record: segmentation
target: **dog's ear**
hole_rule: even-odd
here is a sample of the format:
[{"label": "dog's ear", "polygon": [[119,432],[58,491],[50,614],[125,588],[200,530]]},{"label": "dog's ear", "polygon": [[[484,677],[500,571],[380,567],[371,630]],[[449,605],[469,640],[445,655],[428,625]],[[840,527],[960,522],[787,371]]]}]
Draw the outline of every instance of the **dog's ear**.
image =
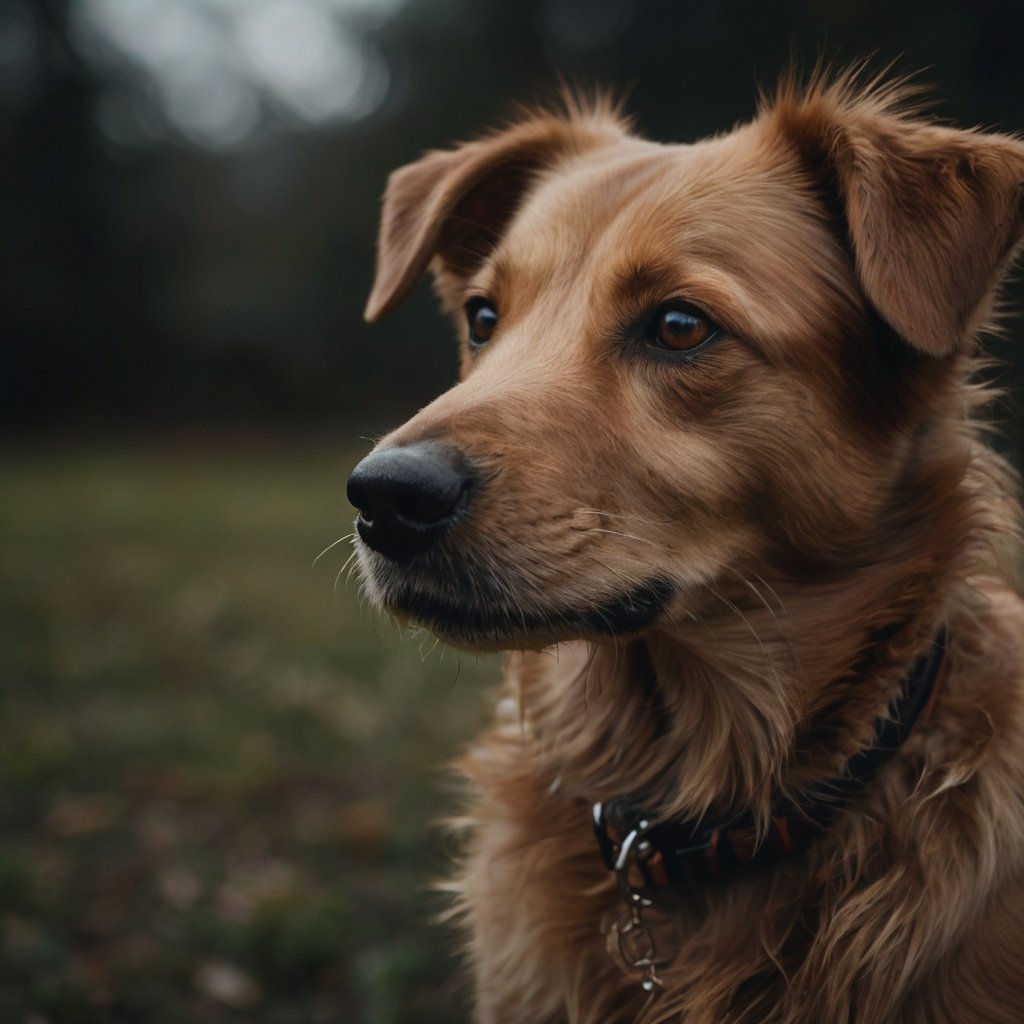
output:
[{"label": "dog's ear", "polygon": [[446,151],[434,151],[391,174],[385,193],[379,236],[375,282],[364,313],[367,320],[375,321],[396,306],[415,285],[435,257],[434,269],[442,287],[452,279],[463,279],[471,275],[494,246],[538,172],[564,158],[621,137],[623,129],[613,116],[596,113],[573,116],[538,115],[489,137]]},{"label": "dog's ear", "polygon": [[953,354],[989,311],[988,305],[1024,234],[1024,142],[1008,136],[944,127],[899,111],[899,87],[858,94],[849,81],[832,87],[813,87],[801,94],[780,95],[770,111],[801,152],[844,224],[863,293],[887,323],[910,345],[936,358]]}]

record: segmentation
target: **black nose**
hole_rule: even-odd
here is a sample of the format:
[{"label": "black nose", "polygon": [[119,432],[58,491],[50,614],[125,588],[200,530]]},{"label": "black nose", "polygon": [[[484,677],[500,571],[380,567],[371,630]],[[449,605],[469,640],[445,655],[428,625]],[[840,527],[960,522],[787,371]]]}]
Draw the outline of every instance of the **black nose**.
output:
[{"label": "black nose", "polygon": [[359,511],[356,524],[360,537],[373,549],[397,561],[403,561],[433,544],[467,507],[474,481],[468,462],[460,453],[436,443],[423,443],[414,445],[379,449],[361,461],[349,477],[347,488],[348,499]]}]

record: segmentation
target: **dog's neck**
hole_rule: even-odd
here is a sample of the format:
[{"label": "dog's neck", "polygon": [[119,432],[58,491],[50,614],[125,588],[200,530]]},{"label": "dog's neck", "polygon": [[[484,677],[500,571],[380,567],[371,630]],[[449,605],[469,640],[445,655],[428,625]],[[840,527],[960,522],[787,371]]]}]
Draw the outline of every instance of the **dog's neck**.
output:
[{"label": "dog's neck", "polygon": [[796,792],[774,795],[769,824],[751,810],[731,808],[718,817],[660,821],[652,817],[642,795],[628,795],[592,807],[595,833],[606,866],[615,871],[621,883],[632,887],[630,863],[639,868],[648,887],[663,888],[684,882],[694,884],[721,879],[735,872],[767,865],[816,841],[853,797],[861,793],[887,762],[899,753],[917,725],[928,719],[947,663],[948,633],[944,627],[904,680],[898,698],[876,722],[870,744],[845,763],[841,773]]},{"label": "dog's neck", "polygon": [[[837,775],[849,759],[873,740],[875,724],[934,635],[942,612],[934,603],[935,589],[922,587],[910,601],[920,611],[909,616],[902,601],[900,617],[875,621],[869,607],[854,608],[849,590],[829,601],[830,593],[785,595],[773,587],[785,607],[789,629],[780,624],[781,612],[730,596],[725,614],[704,617],[675,631],[651,636],[632,645],[627,655],[604,648],[595,652],[590,671],[600,673],[602,688],[629,688],[633,737],[606,782],[617,795],[642,793],[659,816],[682,819],[744,808],[766,818],[777,794],[796,791]],[[829,604],[847,627],[828,634],[824,607]],[[604,791],[605,777],[592,779]]]},{"label": "dog's neck", "polygon": [[977,565],[976,549],[988,550],[983,528],[971,525],[972,509],[966,490],[960,508],[946,507],[908,529],[882,531],[890,540],[850,568],[813,581],[754,573],[716,586],[703,606],[664,629],[627,644],[564,644],[556,657],[577,663],[578,672],[545,672],[541,661],[520,677],[523,712],[547,757],[554,786],[567,795],[594,802],[643,793],[652,812],[663,818],[692,818],[738,807],[766,817],[775,797],[835,776],[848,759],[871,742],[877,721],[945,620],[943,601]]}]

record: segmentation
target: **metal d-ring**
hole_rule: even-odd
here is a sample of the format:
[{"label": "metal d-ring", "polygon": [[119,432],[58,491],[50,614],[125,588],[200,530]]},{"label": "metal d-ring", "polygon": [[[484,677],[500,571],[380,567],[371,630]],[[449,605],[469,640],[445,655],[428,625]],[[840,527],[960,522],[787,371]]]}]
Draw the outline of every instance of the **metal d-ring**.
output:
[{"label": "metal d-ring", "polygon": [[628,833],[621,842],[614,866],[615,875],[621,894],[631,907],[649,907],[653,902],[636,889],[629,880],[629,872],[636,855],[635,851],[641,846],[652,823],[646,819],[641,819],[633,830]]}]

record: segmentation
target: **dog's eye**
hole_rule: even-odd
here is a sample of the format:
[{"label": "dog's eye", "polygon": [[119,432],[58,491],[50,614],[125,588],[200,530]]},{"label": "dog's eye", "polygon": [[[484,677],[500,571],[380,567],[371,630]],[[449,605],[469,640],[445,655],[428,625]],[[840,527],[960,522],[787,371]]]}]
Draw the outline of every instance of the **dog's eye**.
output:
[{"label": "dog's eye", "polygon": [[651,342],[657,346],[675,351],[687,351],[697,348],[717,333],[717,328],[704,318],[692,312],[676,308],[670,308],[659,313],[651,328]]},{"label": "dog's eye", "polygon": [[496,309],[485,300],[475,299],[466,305],[466,312],[468,321],[470,341],[474,347],[479,347],[490,340],[498,323],[498,315]]}]

